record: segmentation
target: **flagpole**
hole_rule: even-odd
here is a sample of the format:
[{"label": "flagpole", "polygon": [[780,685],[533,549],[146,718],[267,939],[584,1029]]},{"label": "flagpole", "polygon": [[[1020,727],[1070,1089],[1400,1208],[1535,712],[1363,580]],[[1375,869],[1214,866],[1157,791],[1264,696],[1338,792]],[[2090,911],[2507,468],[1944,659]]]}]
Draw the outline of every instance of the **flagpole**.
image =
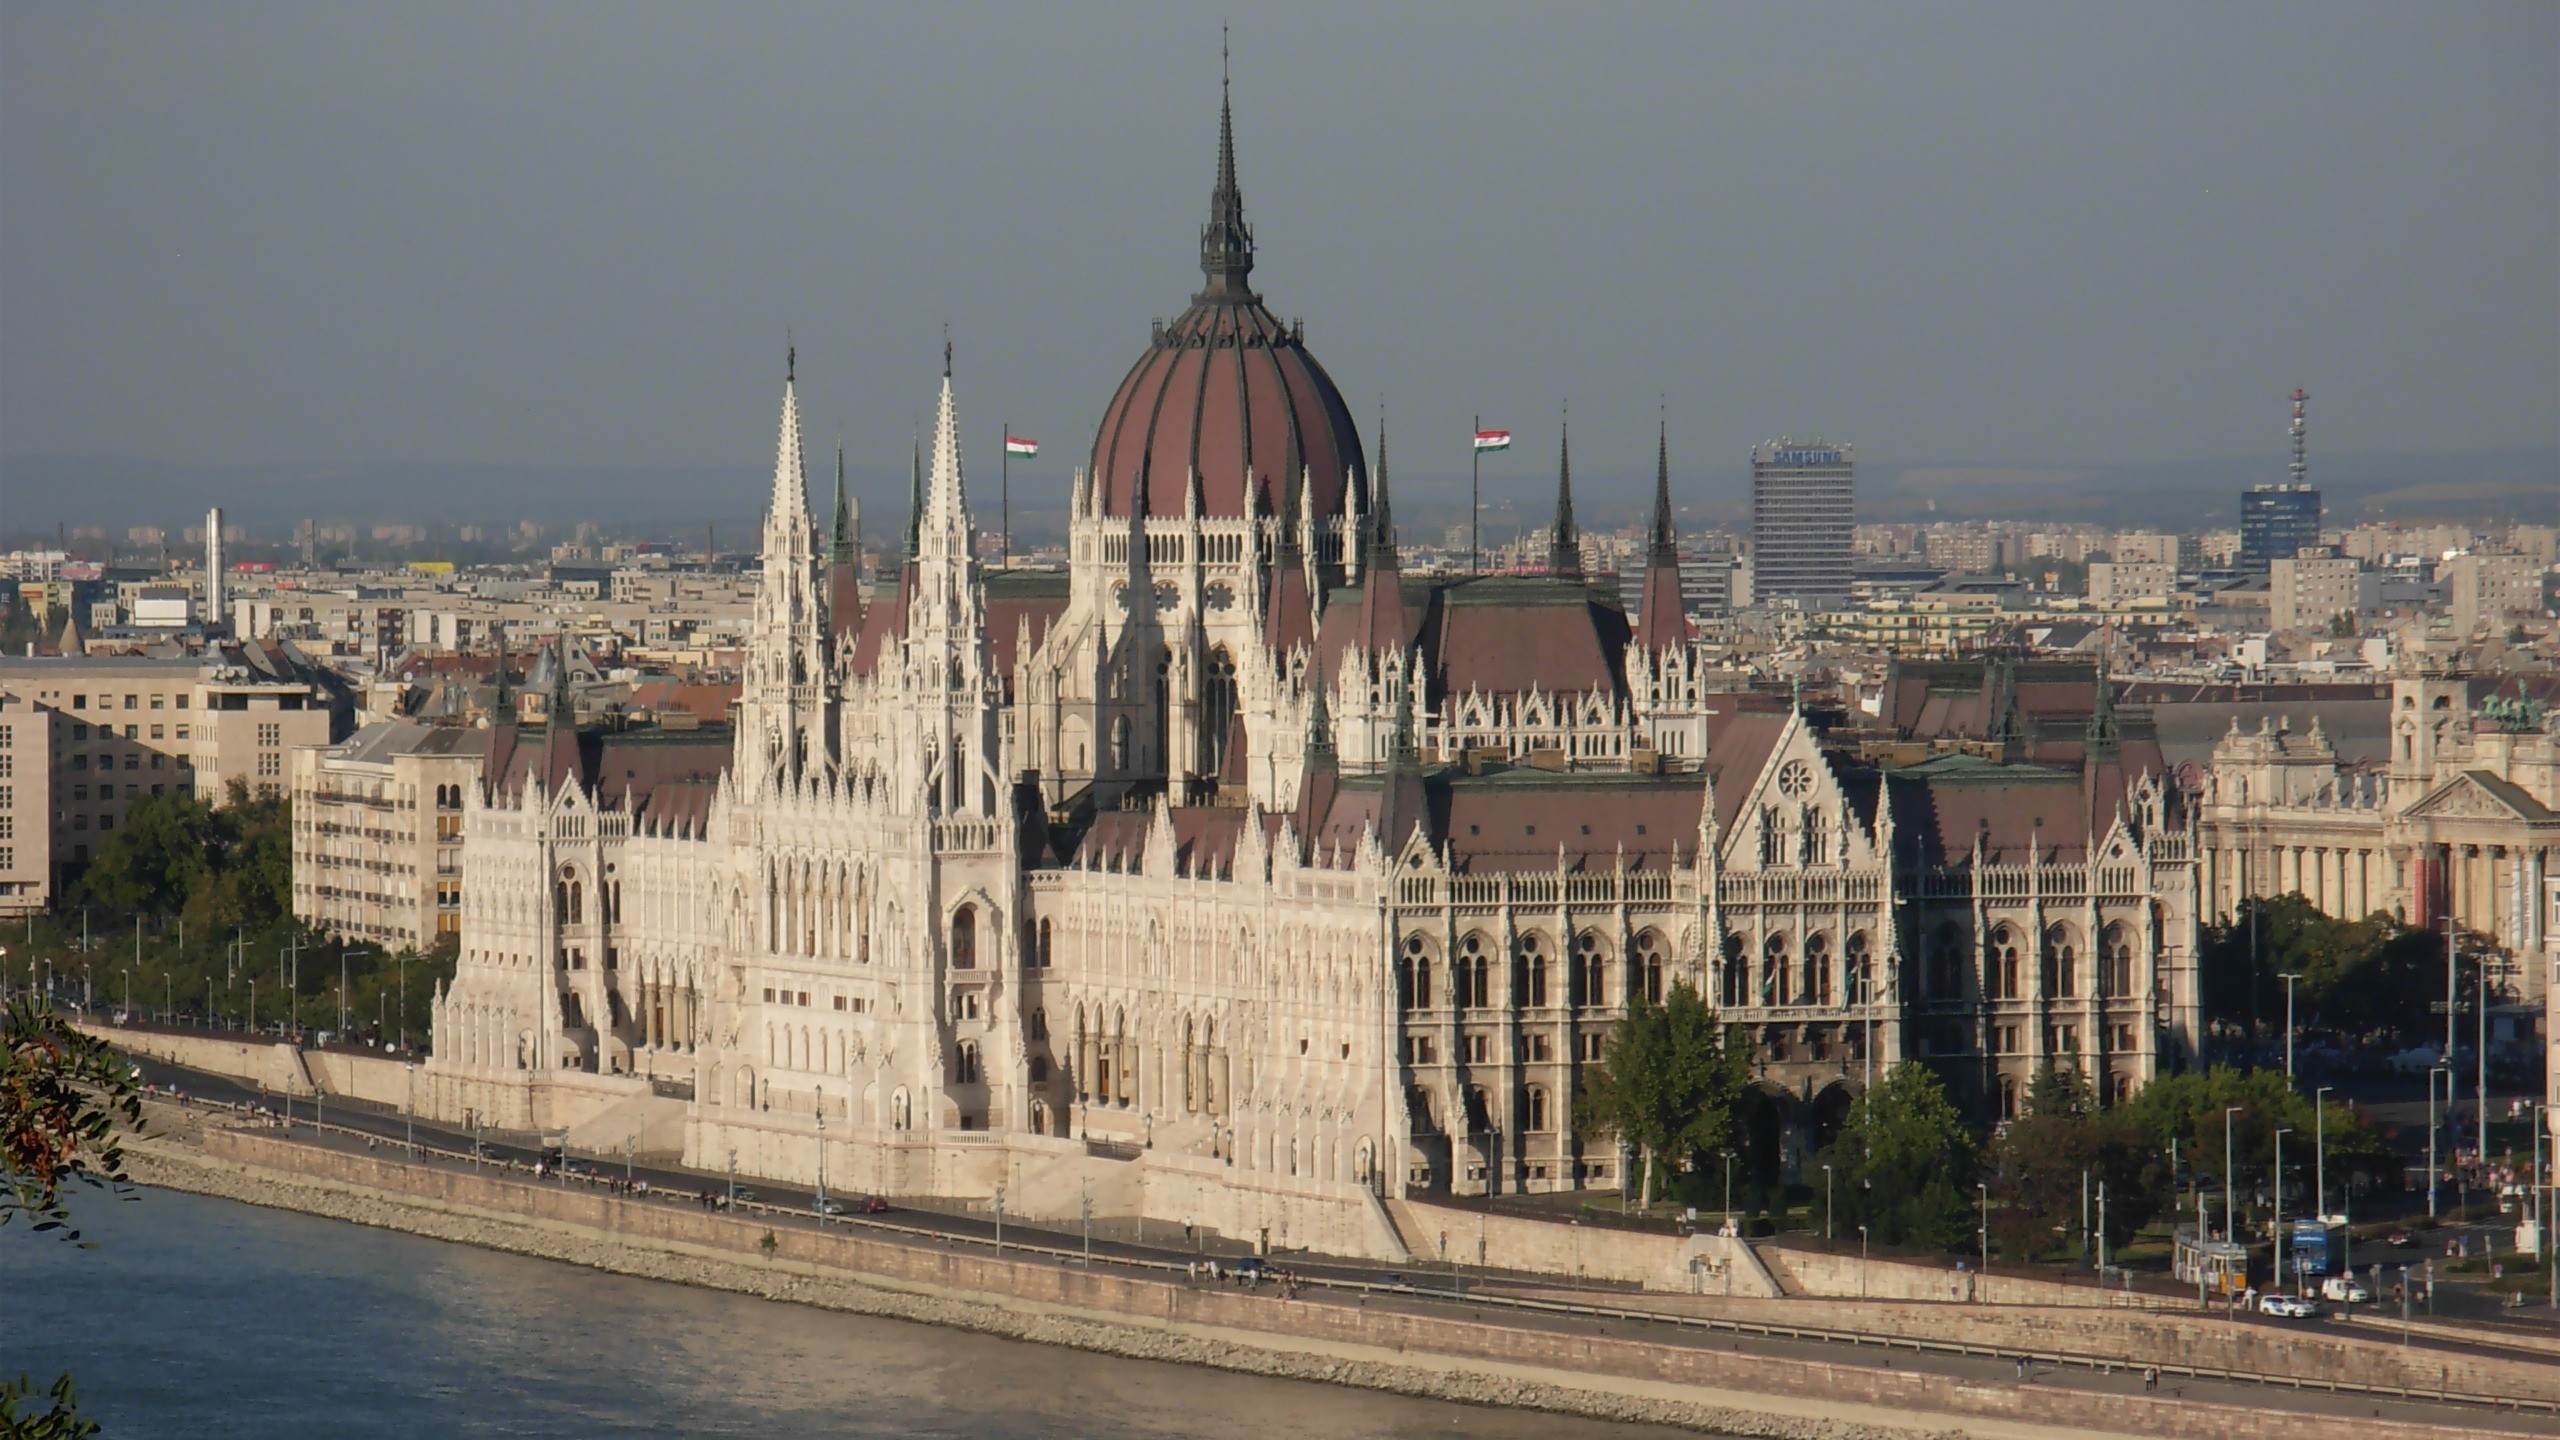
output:
[{"label": "flagpole", "polygon": [[1000,461],[1000,529],[1001,533],[1000,568],[1009,568],[1010,554],[1009,493],[1009,460],[1012,447],[1009,422],[1002,422],[1002,457]]},{"label": "flagpole", "polygon": [[1473,477],[1471,483],[1470,552],[1470,574],[1481,573],[1480,552],[1480,483],[1482,450],[1475,437],[1482,430],[1480,413],[1474,417],[1470,440]]}]

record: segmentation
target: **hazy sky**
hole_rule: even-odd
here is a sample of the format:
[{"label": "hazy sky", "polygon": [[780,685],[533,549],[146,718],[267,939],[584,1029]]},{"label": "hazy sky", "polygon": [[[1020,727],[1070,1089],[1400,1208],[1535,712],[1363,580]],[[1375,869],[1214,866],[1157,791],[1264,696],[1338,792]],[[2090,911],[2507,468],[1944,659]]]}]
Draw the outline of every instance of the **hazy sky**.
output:
[{"label": "hazy sky", "polygon": [[[1470,413],[1520,432],[1511,472],[1551,476],[1555,413],[1571,400],[1579,472],[1649,471],[1658,396],[1683,463],[1727,467],[1780,431],[1851,439],[1867,461],[2145,461],[2263,451],[2280,464],[2285,392],[2312,389],[2315,445],[2343,451],[2552,445],[2560,431],[2560,8],[2550,4],[1237,6],[1234,90],[1242,179],[1266,297],[1308,337],[1363,417],[1387,400],[1401,473],[1461,473]],[[796,334],[813,445],[843,426],[863,469],[900,467],[952,326],[974,469],[991,464],[999,419],[1049,446],[1036,468],[1065,473],[1149,331],[1195,289],[1218,101],[1218,11],[1176,6],[115,5],[18,3],[0,9],[0,453],[218,462],[768,463],[786,328]]]}]

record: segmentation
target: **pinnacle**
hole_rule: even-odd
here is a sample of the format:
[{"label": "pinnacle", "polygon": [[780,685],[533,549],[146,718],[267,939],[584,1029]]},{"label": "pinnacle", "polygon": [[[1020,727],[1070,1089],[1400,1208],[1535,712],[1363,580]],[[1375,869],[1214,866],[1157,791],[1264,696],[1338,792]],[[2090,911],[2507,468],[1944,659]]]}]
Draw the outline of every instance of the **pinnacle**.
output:
[{"label": "pinnacle", "polygon": [[1550,548],[1549,569],[1557,576],[1581,579],[1581,560],[1571,492],[1569,420],[1561,430],[1558,500]]}]

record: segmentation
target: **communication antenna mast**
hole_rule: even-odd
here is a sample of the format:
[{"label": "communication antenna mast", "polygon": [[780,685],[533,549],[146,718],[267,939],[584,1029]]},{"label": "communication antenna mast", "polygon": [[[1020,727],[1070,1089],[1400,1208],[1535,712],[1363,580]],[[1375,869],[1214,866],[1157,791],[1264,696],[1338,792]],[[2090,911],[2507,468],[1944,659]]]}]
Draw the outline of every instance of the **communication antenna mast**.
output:
[{"label": "communication antenna mast", "polygon": [[2307,440],[2306,414],[2307,390],[2298,387],[2292,394],[2292,412],[2290,428],[2291,458],[2289,469],[2290,487],[2296,490],[2308,489],[2306,448]]}]

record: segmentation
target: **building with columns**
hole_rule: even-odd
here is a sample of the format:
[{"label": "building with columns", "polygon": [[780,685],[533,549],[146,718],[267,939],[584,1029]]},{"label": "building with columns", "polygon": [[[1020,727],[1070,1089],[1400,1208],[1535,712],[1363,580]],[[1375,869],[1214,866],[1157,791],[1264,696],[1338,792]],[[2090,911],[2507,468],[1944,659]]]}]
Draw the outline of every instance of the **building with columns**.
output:
[{"label": "building with columns", "polygon": [[1402,1254],[1384,1198],[1621,1185],[1616,1142],[1577,1131],[1572,1096],[1627,1011],[1687,982],[1750,1034],[1758,1077],[1746,1126],[1750,1163],[1772,1179],[1807,1154],[1883,1066],[1922,1058],[1984,1115],[2009,1112],[2040,1065],[2079,1066],[2114,1098],[2194,1052],[2195,877],[2181,798],[2100,704],[2054,754],[1914,747],[1877,759],[1781,697],[1719,691],[1682,597],[1666,432],[1636,603],[1583,566],[1564,439],[1551,547],[1537,573],[1406,575],[1397,546],[1383,424],[1373,460],[1327,372],[1257,293],[1229,116],[1223,110],[1200,288],[1130,367],[1072,484],[1065,574],[980,564],[948,353],[895,567],[864,576],[856,547],[821,545],[788,366],[744,690],[718,755],[585,734],[557,708],[539,731],[507,724],[464,808],[461,963],[437,1016],[422,1104],[507,1124],[618,1132],[674,1119],[690,1164],[874,1192],[983,1197],[1004,1186],[1014,1212],[1063,1218],[1080,1204],[1344,1253]]},{"label": "building with columns", "polygon": [[2411,925],[2440,928],[2448,921],[2484,941],[2492,953],[2491,978],[2522,1020],[2544,1005],[2554,954],[2551,896],[2560,877],[2560,738],[2541,688],[2533,682],[2466,675],[2420,660],[2404,665],[2389,687],[2388,760],[2367,766],[2345,762],[2317,722],[2298,732],[2282,721],[2263,720],[2254,731],[2235,725],[2215,748],[2195,794],[2199,856],[2208,916],[2227,923],[2245,898],[2299,894],[2326,914],[2352,919],[2383,911]]}]

